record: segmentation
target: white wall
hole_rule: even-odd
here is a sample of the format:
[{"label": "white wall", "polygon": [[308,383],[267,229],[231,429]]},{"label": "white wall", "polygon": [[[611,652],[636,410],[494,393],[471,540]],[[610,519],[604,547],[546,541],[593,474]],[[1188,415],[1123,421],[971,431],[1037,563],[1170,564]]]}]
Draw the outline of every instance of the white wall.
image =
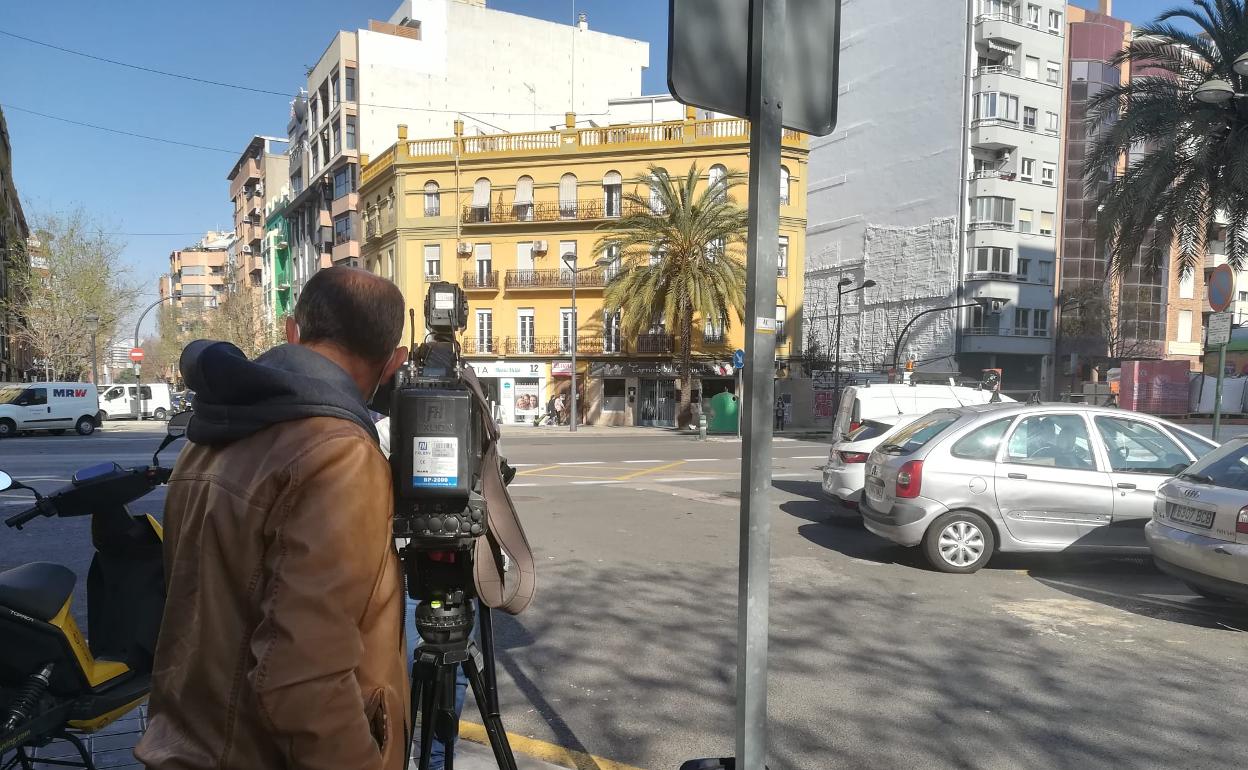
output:
[{"label": "white wall", "polygon": [[[609,98],[639,96],[642,72],[649,62],[649,45],[644,42],[450,0],[406,0],[392,18],[394,23],[406,16],[421,21],[421,41],[362,30],[358,32],[361,152],[375,155],[395,142],[398,124],[408,125],[410,138],[450,136],[457,111],[464,111],[467,133],[540,130],[562,122],[563,112],[574,111],[584,118],[606,122]],[[573,47],[575,51],[575,100],[572,93]],[[537,101],[525,86],[526,82],[535,87]],[[393,109],[410,106],[436,110]]]}]

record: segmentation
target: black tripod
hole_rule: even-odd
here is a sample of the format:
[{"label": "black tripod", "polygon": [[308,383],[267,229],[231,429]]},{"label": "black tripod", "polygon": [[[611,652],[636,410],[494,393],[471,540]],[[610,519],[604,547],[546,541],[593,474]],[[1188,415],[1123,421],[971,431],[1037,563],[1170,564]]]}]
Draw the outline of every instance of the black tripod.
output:
[{"label": "black tripod", "polygon": [[[430,642],[427,638],[415,650],[411,678],[411,713],[421,712],[419,770],[428,770],[431,756],[432,741],[435,732],[445,749],[445,770],[453,770],[453,743],[458,736],[458,720],[455,710],[455,700],[457,671],[462,668],[473,692],[491,747],[500,770],[516,770],[517,766],[502,723],[498,699],[491,611],[477,601],[481,642],[480,647],[465,633],[462,640],[451,642]],[[464,601],[455,608],[442,608],[444,620],[448,609],[469,630],[472,626],[472,603]],[[416,627],[424,633],[418,611]],[[483,663],[478,665],[478,655]]]}]

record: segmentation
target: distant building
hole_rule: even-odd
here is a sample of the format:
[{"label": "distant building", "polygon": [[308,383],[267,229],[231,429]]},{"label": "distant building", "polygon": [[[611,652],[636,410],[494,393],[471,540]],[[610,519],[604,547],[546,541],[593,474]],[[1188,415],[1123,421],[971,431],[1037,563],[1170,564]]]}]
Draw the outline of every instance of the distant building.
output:
[{"label": "distant building", "polygon": [[180,298],[172,300],[173,306],[183,309],[200,311],[215,308],[219,300],[225,296],[229,287],[229,248],[235,241],[235,233],[226,231],[210,231],[196,244],[171,252],[169,273],[159,279],[158,288],[162,297],[169,296],[170,292],[180,292]]},{"label": "distant building", "polygon": [[[12,301],[14,297],[14,273],[29,268],[26,244],[30,232],[13,179],[12,146],[3,113],[0,109],[0,301]],[[11,337],[15,320],[12,314],[0,308],[0,382],[25,380],[31,364],[30,356]]]},{"label": "distant building", "polygon": [[312,272],[331,264],[360,265],[359,157],[362,152],[377,157],[393,143],[397,125],[407,125],[411,140],[449,135],[453,120],[463,120],[468,134],[527,131],[550,128],[568,108],[588,118],[606,118],[611,97],[640,97],[642,72],[649,63],[649,46],[644,42],[590,30],[584,15],[575,27],[487,8],[485,0],[404,0],[388,21],[370,21],[367,29],[338,32],[307,76],[306,94],[293,102],[289,127],[291,201],[282,213],[288,222],[293,298]]}]

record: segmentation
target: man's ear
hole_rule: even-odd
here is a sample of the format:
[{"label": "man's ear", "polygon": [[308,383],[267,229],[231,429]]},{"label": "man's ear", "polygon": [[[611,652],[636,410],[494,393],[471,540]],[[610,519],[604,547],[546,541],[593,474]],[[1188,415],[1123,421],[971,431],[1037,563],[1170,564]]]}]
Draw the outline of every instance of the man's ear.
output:
[{"label": "man's ear", "polygon": [[383,370],[382,377],[383,381],[388,380],[394,375],[397,370],[408,359],[408,347],[402,346],[395,349]]},{"label": "man's ear", "polygon": [[291,344],[300,344],[300,330],[298,324],[292,316],[288,316],[285,320],[285,334],[287,342]]}]

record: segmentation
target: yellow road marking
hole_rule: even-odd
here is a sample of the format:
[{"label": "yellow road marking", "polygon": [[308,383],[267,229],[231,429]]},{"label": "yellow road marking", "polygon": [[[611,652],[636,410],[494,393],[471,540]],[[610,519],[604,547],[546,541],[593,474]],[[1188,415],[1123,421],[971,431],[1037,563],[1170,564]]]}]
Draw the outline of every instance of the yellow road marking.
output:
[{"label": "yellow road marking", "polygon": [[555,469],[561,467],[557,464],[520,471],[516,474],[519,476],[535,474],[541,471]]},{"label": "yellow road marking", "polygon": [[566,478],[581,479],[604,480],[616,480],[609,476],[592,476],[565,474],[541,473],[539,474],[534,474],[534,477],[543,478]]},{"label": "yellow road marking", "polygon": [[[642,770],[635,767],[567,748],[562,746],[508,732],[507,739],[514,751],[572,770]],[[460,736],[476,743],[488,745],[488,737],[485,729],[482,725],[460,720]]]},{"label": "yellow road marking", "polygon": [[623,481],[632,479],[637,477],[680,466],[686,463],[684,459],[672,463],[658,466],[648,467],[635,472],[615,477],[615,480]]}]

